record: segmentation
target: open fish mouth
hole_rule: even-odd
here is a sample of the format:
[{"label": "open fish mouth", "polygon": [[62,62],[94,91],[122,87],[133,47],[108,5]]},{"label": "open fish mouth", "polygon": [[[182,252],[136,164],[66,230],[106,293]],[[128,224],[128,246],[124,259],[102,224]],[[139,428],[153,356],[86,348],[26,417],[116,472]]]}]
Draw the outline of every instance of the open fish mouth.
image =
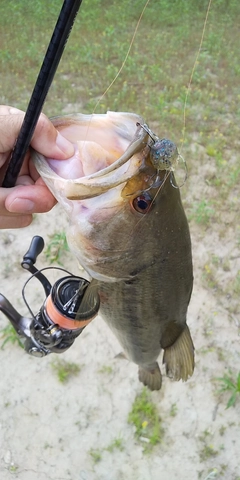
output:
[{"label": "open fish mouth", "polygon": [[127,181],[139,173],[140,168],[149,153],[147,146],[149,135],[141,126],[143,122],[141,117],[133,113],[108,112],[104,114],[97,114],[89,115],[79,114],[53,118],[52,122],[63,135],[75,145],[75,155],[66,161],[51,159],[47,159],[35,151],[33,157],[36,168],[56,197],[56,191],[60,191],[69,200],[80,200],[97,196]]}]

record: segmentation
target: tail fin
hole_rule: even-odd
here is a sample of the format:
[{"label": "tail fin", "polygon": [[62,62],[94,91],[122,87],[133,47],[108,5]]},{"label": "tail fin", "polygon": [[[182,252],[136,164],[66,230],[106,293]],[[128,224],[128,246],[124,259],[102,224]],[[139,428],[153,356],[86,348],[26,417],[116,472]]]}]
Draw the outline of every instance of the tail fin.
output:
[{"label": "tail fin", "polygon": [[140,382],[141,382],[151,390],[160,390],[162,383],[162,377],[160,369],[158,364],[157,362],[151,367],[147,368],[139,367],[139,378]]},{"label": "tail fin", "polygon": [[165,364],[167,376],[177,381],[181,379],[185,381],[192,376],[194,369],[194,347],[189,329],[187,325],[184,330],[172,346],[166,348],[164,352],[163,363]]}]

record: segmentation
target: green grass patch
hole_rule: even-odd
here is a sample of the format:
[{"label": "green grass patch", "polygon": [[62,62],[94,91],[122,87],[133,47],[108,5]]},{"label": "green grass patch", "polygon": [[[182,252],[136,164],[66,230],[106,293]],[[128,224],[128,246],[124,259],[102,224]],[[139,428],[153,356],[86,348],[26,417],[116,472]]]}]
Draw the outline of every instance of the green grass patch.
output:
[{"label": "green grass patch", "polygon": [[214,449],[215,448],[211,445],[209,445],[205,444],[202,448],[200,452],[200,459],[202,462],[212,458],[218,455],[218,451]]},{"label": "green grass patch", "polygon": [[162,422],[160,417],[158,414],[156,405],[152,401],[149,393],[145,387],[142,392],[137,396],[132,406],[131,412],[129,414],[128,418],[128,422],[134,425],[136,430],[136,437],[143,443],[145,452],[150,450],[153,446],[162,441],[164,430],[162,426]]},{"label": "green grass patch", "polygon": [[191,210],[190,217],[190,219],[192,219],[198,224],[200,224],[206,227],[210,225],[213,218],[215,212],[211,202],[207,200],[204,199],[199,202],[195,202]]},{"label": "green grass patch", "polygon": [[15,344],[21,347],[22,348],[24,348],[20,338],[18,334],[14,328],[11,324],[8,324],[7,326],[0,330],[0,340],[2,341],[1,346],[1,350],[2,348],[3,350],[7,343]]},{"label": "green grass patch", "polygon": [[47,247],[45,251],[45,255],[47,259],[50,263],[57,263],[61,265],[64,257],[64,254],[69,251],[69,248],[67,243],[66,236],[65,232],[59,232],[61,233],[56,233],[50,236],[49,235],[48,243]]},{"label": "green grass patch", "polygon": [[[108,109],[127,111],[136,110],[149,121],[161,123],[161,133],[166,131],[174,133],[175,139],[179,140],[183,126],[183,107],[188,83],[199,46],[208,2],[189,1],[181,0],[174,2],[152,0],[145,11],[127,61],[119,77],[98,105],[97,111],[104,112]],[[139,18],[145,4],[145,0],[134,2],[127,0],[110,2],[97,0],[84,0],[76,20],[44,109],[48,115],[53,115],[61,112],[67,104],[80,104],[84,113],[91,113],[100,97],[112,81],[122,65]],[[240,11],[239,3],[234,1],[223,8],[224,1],[215,0],[212,4],[207,25],[205,37],[193,79],[192,91],[190,92],[187,114],[187,132],[204,129],[209,133],[216,125],[215,121],[219,112],[214,103],[223,98],[222,113],[235,103],[239,80],[238,49],[238,27],[237,16]],[[46,0],[36,0],[33,4],[27,0],[3,0],[0,5],[0,39],[1,95],[6,102],[25,109],[62,4],[61,0],[54,0],[50,3]],[[192,107],[200,103],[204,114],[199,116]],[[12,87],[9,89],[10,78]]]},{"label": "green grass patch", "polygon": [[111,453],[115,450],[123,451],[124,449],[124,443],[122,438],[120,437],[116,438],[104,449],[107,451]]},{"label": "green grass patch", "polygon": [[102,458],[102,454],[100,450],[98,449],[91,449],[89,452],[90,455],[92,459],[95,464],[99,462]]},{"label": "green grass patch", "polygon": [[226,409],[235,406],[237,399],[240,399],[240,372],[239,372],[236,378],[235,380],[232,375],[225,374],[223,377],[216,379],[220,382],[221,386],[220,392],[227,392],[231,394],[227,403]]},{"label": "green grass patch", "polygon": [[61,383],[65,383],[72,377],[77,376],[80,371],[80,369],[79,365],[72,362],[69,362],[65,360],[61,359],[57,359],[51,363],[51,365],[58,378],[58,379]]}]

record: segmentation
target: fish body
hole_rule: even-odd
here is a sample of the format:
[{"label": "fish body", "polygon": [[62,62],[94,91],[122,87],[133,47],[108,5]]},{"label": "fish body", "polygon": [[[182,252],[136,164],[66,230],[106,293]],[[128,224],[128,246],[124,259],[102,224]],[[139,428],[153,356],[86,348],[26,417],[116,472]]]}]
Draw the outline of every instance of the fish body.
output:
[{"label": "fish body", "polygon": [[163,360],[167,375],[176,380],[186,380],[192,375],[194,368],[194,349],[190,333],[186,322],[187,310],[192,291],[193,279],[190,232],[178,189],[173,187],[166,170],[157,168],[152,159],[151,146],[152,142],[146,129],[142,128],[143,121],[139,115],[109,112],[105,115],[80,116],[68,116],[54,119],[54,124],[77,148],[73,158],[64,162],[45,158],[35,152],[33,158],[38,171],[52,192],[68,213],[70,221],[68,240],[71,249],[90,276],[100,298],[100,313],[120,342],[127,358],[139,366],[139,380],[153,390],[161,389],[162,377],[157,361],[160,351],[164,350]]}]

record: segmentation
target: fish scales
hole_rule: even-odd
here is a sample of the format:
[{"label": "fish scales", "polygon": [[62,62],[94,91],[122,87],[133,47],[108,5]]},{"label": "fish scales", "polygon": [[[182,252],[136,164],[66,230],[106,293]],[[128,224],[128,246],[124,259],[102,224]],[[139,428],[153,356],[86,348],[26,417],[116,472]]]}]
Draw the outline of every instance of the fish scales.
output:
[{"label": "fish scales", "polygon": [[[91,278],[100,298],[100,314],[117,337],[128,359],[139,366],[139,380],[153,390],[161,389],[162,380],[161,373],[157,361],[162,348],[164,352],[163,359],[168,377],[186,381],[194,371],[194,347],[186,321],[187,311],[192,291],[193,279],[190,232],[178,189],[173,187],[169,172],[158,168],[151,160],[152,140],[143,126],[144,122],[139,115],[109,112],[105,115],[79,116],[67,116],[52,120],[62,133],[76,145],[76,152],[73,158],[65,162],[45,158],[35,152],[33,156],[36,167],[50,189],[67,212],[70,219],[68,238],[70,247]],[[87,163],[88,175],[83,175]]]}]

